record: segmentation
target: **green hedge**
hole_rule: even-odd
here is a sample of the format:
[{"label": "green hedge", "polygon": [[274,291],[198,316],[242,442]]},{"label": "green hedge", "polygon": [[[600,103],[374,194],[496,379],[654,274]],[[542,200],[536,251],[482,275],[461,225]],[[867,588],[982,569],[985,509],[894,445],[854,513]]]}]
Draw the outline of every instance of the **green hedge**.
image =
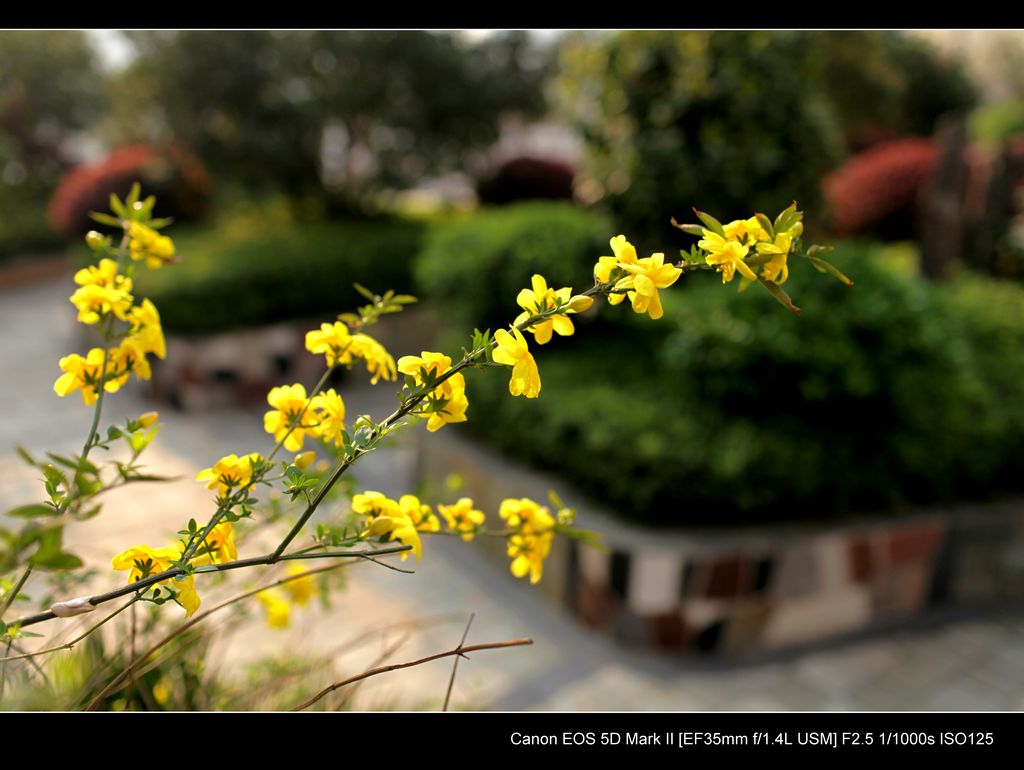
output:
[{"label": "green hedge", "polygon": [[532,202],[481,211],[458,221],[437,225],[426,237],[423,250],[417,259],[415,273],[417,286],[424,295],[442,301],[452,296],[458,301],[444,305],[449,316],[463,326],[504,326],[521,311],[514,301],[520,289],[530,286],[530,276],[541,272],[553,286],[583,289],[593,285],[592,270],[598,256],[610,253],[609,239],[614,235],[611,224],[601,217],[582,211],[566,203]]},{"label": "green hedge", "polygon": [[654,323],[618,306],[621,324],[603,324],[535,351],[544,387],[539,399],[510,398],[506,378],[489,371],[470,380],[468,429],[493,446],[563,477],[626,517],[662,524],[713,525],[801,519],[815,520],[896,510],[907,505],[982,498],[1024,489],[1024,289],[979,278],[965,278],[945,287],[927,284],[876,259],[865,246],[848,245],[836,251],[834,260],[857,281],[850,289],[798,264],[787,287],[804,310],[801,318],[786,312],[766,293],[751,289],[741,296],[706,273],[688,277],[680,288],[665,292],[666,318]]},{"label": "green hedge", "polygon": [[3,209],[3,214],[0,218],[0,261],[15,258],[63,251],[66,242],[51,228],[47,218],[46,198],[11,187],[5,190],[0,187],[0,205]]},{"label": "green hedge", "polygon": [[151,298],[160,311],[166,331],[179,334],[203,334],[322,314],[335,314],[366,302],[353,288],[355,281],[379,293],[391,288],[403,294],[412,290],[411,263],[421,244],[423,224],[396,220],[343,223],[321,222],[258,225],[248,222],[172,232],[182,263],[155,272],[141,271],[137,283],[138,293]]}]

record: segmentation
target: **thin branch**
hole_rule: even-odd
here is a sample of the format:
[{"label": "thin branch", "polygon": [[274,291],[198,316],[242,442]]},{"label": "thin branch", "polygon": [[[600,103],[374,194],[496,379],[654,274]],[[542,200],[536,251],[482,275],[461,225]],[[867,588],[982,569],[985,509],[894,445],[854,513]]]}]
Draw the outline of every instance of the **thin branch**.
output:
[{"label": "thin branch", "polygon": [[0,612],[1,619],[13,602],[31,574],[33,569],[32,565],[30,564],[6,597]]},{"label": "thin branch", "polygon": [[[411,550],[411,546],[402,545],[383,548],[370,551],[357,551],[329,552],[317,554],[289,555],[275,558],[272,554],[233,561],[220,564],[204,565],[193,570],[196,574],[227,571],[255,566],[271,565],[282,560],[299,559],[306,560],[314,558],[357,558],[362,559],[403,552]],[[91,598],[89,602],[95,606],[134,593],[145,590],[151,586],[185,573],[183,569],[175,567],[139,580],[121,588]],[[36,624],[56,617],[51,610],[14,621],[22,627]]]},{"label": "thin branch", "polygon": [[[453,667],[442,709],[443,711],[447,711],[457,672],[459,662],[462,655],[457,655],[453,663]],[[459,644],[458,650],[462,650],[469,632],[470,628],[475,617],[475,613],[471,613],[466,625],[464,632]]]},{"label": "thin branch", "polygon": [[139,600],[140,599],[136,596],[81,634],[70,641],[57,646],[24,654],[2,658],[0,658],[0,663],[35,657],[42,655],[67,649],[72,649],[74,645],[81,641]]},{"label": "thin branch", "polygon": [[312,705],[336,689],[373,676],[397,670],[421,665],[438,659],[455,655],[461,656],[466,653],[494,649],[501,649],[534,644],[533,640],[528,638],[522,639],[460,647],[413,661],[370,669],[362,673],[334,683],[303,703],[294,707],[291,711],[301,711]]},{"label": "thin branch", "polygon": [[138,656],[99,693],[90,701],[84,710],[92,711],[109,695],[119,689],[119,685],[140,665],[156,652],[180,635],[215,613],[247,598],[287,583],[313,575],[334,570],[351,562],[339,563],[287,576],[264,586],[244,592],[228,599],[203,612],[196,615],[160,640]]},{"label": "thin branch", "polygon": [[[373,667],[379,666],[407,643],[412,636],[411,632],[406,632],[395,642],[389,646],[379,655],[374,660],[372,664]],[[360,686],[363,680],[354,684],[334,706],[328,710],[337,711],[354,697]]]}]

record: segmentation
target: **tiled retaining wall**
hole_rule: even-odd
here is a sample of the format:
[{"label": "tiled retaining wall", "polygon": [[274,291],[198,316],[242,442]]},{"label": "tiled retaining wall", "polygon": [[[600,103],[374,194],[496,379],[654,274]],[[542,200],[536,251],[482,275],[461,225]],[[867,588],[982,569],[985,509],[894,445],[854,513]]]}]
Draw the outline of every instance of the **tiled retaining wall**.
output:
[{"label": "tiled retaining wall", "polygon": [[[585,505],[559,480],[512,464],[474,443],[443,432],[423,438],[420,463],[423,480],[434,483],[454,472],[463,479],[463,494],[471,495],[484,511],[496,511],[501,498],[527,496],[543,501],[552,487],[578,509],[578,526],[604,532],[608,553],[561,539],[548,561],[541,586],[549,597],[565,604],[584,624],[629,644],[687,653],[711,652],[740,657],[828,639],[908,619],[934,606],[1024,598],[1024,501],[949,509],[933,509],[902,517],[868,519],[845,525],[750,527],[714,532],[655,531],[625,524],[604,511]],[[507,560],[498,542],[488,548],[506,570]]]}]

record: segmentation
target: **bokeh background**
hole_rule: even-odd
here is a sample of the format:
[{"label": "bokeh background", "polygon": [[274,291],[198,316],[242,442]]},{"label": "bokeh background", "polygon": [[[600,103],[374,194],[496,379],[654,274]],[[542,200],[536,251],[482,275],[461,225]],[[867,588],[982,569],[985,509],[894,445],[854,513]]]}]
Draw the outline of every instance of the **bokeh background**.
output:
[{"label": "bokeh background", "polygon": [[[765,292],[738,293],[707,273],[686,277],[666,295],[660,322],[605,306],[580,317],[577,335],[536,351],[544,385],[541,399],[510,399],[504,376],[471,377],[469,421],[430,437],[405,435],[356,474],[361,484],[395,494],[415,488],[431,503],[466,493],[490,502],[556,487],[589,527],[607,533],[608,553],[567,546],[556,552],[540,590],[514,581],[502,553],[445,541],[413,577],[360,570],[330,609],[288,632],[252,631],[255,642],[220,644],[223,676],[243,659],[259,682],[287,680],[312,659],[349,671],[354,660],[323,650],[339,634],[431,609],[462,619],[437,638],[424,628],[410,646],[455,643],[467,612],[477,611],[476,634],[535,635],[537,646],[482,662],[457,703],[464,708],[1023,709],[1024,481],[1024,34],[1013,31],[451,31],[92,31],[0,31],[0,330],[9,359],[0,393],[10,419],[0,429],[5,508],[36,499],[36,478],[18,463],[12,447],[71,448],[88,424],[84,408],[51,394],[59,357],[82,345],[67,298],[70,273],[88,257],[81,238],[112,192],[123,196],[137,180],[168,217],[182,263],[138,278],[137,287],[159,307],[171,347],[149,383],[126,394],[125,413],[159,408],[168,424],[154,452],[186,480],[115,501],[80,542],[99,568],[133,536],[177,527],[182,500],[207,505],[188,477],[226,453],[258,450],[264,395],[275,383],[316,380],[301,332],[360,302],[352,283],[421,297],[413,313],[381,325],[380,337],[396,356],[428,349],[460,350],[472,328],[499,328],[518,314],[513,298],[537,271],[557,286],[585,287],[612,234],[625,233],[642,254],[688,250],[694,239],[668,225],[698,207],[726,221],[800,204],[811,241],[835,245],[834,262],[856,282],[852,289],[797,264],[786,287],[804,314],[790,315]],[[447,668],[334,703],[340,707],[435,707]],[[209,699],[183,700],[190,680],[179,671],[160,679],[170,706],[276,708],[275,695],[239,702],[208,683]],[[389,411],[389,390],[370,392],[353,372],[338,380],[352,413]],[[292,633],[299,662],[281,663],[281,633]],[[207,656],[204,637],[182,659]]]}]

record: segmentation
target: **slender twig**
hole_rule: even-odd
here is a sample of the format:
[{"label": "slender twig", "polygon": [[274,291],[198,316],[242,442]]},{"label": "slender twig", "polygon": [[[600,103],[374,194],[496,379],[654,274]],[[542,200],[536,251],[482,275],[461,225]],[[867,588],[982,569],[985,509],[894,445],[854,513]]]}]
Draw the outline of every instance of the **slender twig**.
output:
[{"label": "slender twig", "polygon": [[[384,650],[372,662],[371,667],[376,667],[380,665],[406,644],[411,637],[411,632],[405,632],[397,641],[393,643]],[[361,685],[366,680],[362,680],[356,683],[328,710],[333,711],[338,711],[348,702],[353,698]]]},{"label": "slender twig", "polygon": [[[457,655],[454,660],[452,671],[443,705],[442,711],[447,711],[456,676],[461,655]],[[475,613],[471,613],[466,625],[465,629],[457,649],[461,651],[468,635],[470,628],[475,617]]]},{"label": "slender twig", "polygon": [[[319,558],[355,558],[362,559],[409,551],[412,546],[402,545],[382,548],[371,551],[357,551],[329,552],[316,554],[288,555],[275,558],[270,554],[218,564],[204,565],[193,570],[195,574],[213,572],[219,572],[251,567],[271,565],[281,560],[305,560]],[[151,586],[186,573],[180,568],[174,567],[159,573],[143,578],[124,587],[91,597],[90,602],[95,606],[127,595],[145,590]],[[22,627],[36,624],[56,617],[52,611],[48,611],[14,621]]]},{"label": "slender twig", "polygon": [[0,617],[1,619],[13,602],[31,574],[34,567],[30,564],[13,587],[10,592],[5,598],[3,605],[0,609]]},{"label": "slender twig", "polygon": [[217,612],[245,599],[287,583],[317,574],[334,570],[347,564],[343,562],[287,576],[261,587],[247,591],[230,598],[195,616],[164,637],[138,656],[99,693],[90,701],[85,710],[89,711],[94,710],[107,696],[116,691],[124,680],[142,663],[178,636]]},{"label": "slender twig", "polygon": [[336,689],[373,676],[397,670],[420,665],[442,658],[457,655],[461,656],[466,653],[494,649],[501,649],[534,644],[533,640],[528,638],[522,639],[473,645],[438,653],[413,661],[370,669],[362,673],[334,683],[306,701],[294,707],[291,711],[300,711],[312,705]]},{"label": "slender twig", "polygon": [[70,641],[56,646],[24,654],[7,657],[0,659],[0,663],[17,660],[31,658],[50,653],[73,648],[76,644],[84,639],[139,600],[139,596],[135,596],[115,611],[98,622],[81,634]]}]

